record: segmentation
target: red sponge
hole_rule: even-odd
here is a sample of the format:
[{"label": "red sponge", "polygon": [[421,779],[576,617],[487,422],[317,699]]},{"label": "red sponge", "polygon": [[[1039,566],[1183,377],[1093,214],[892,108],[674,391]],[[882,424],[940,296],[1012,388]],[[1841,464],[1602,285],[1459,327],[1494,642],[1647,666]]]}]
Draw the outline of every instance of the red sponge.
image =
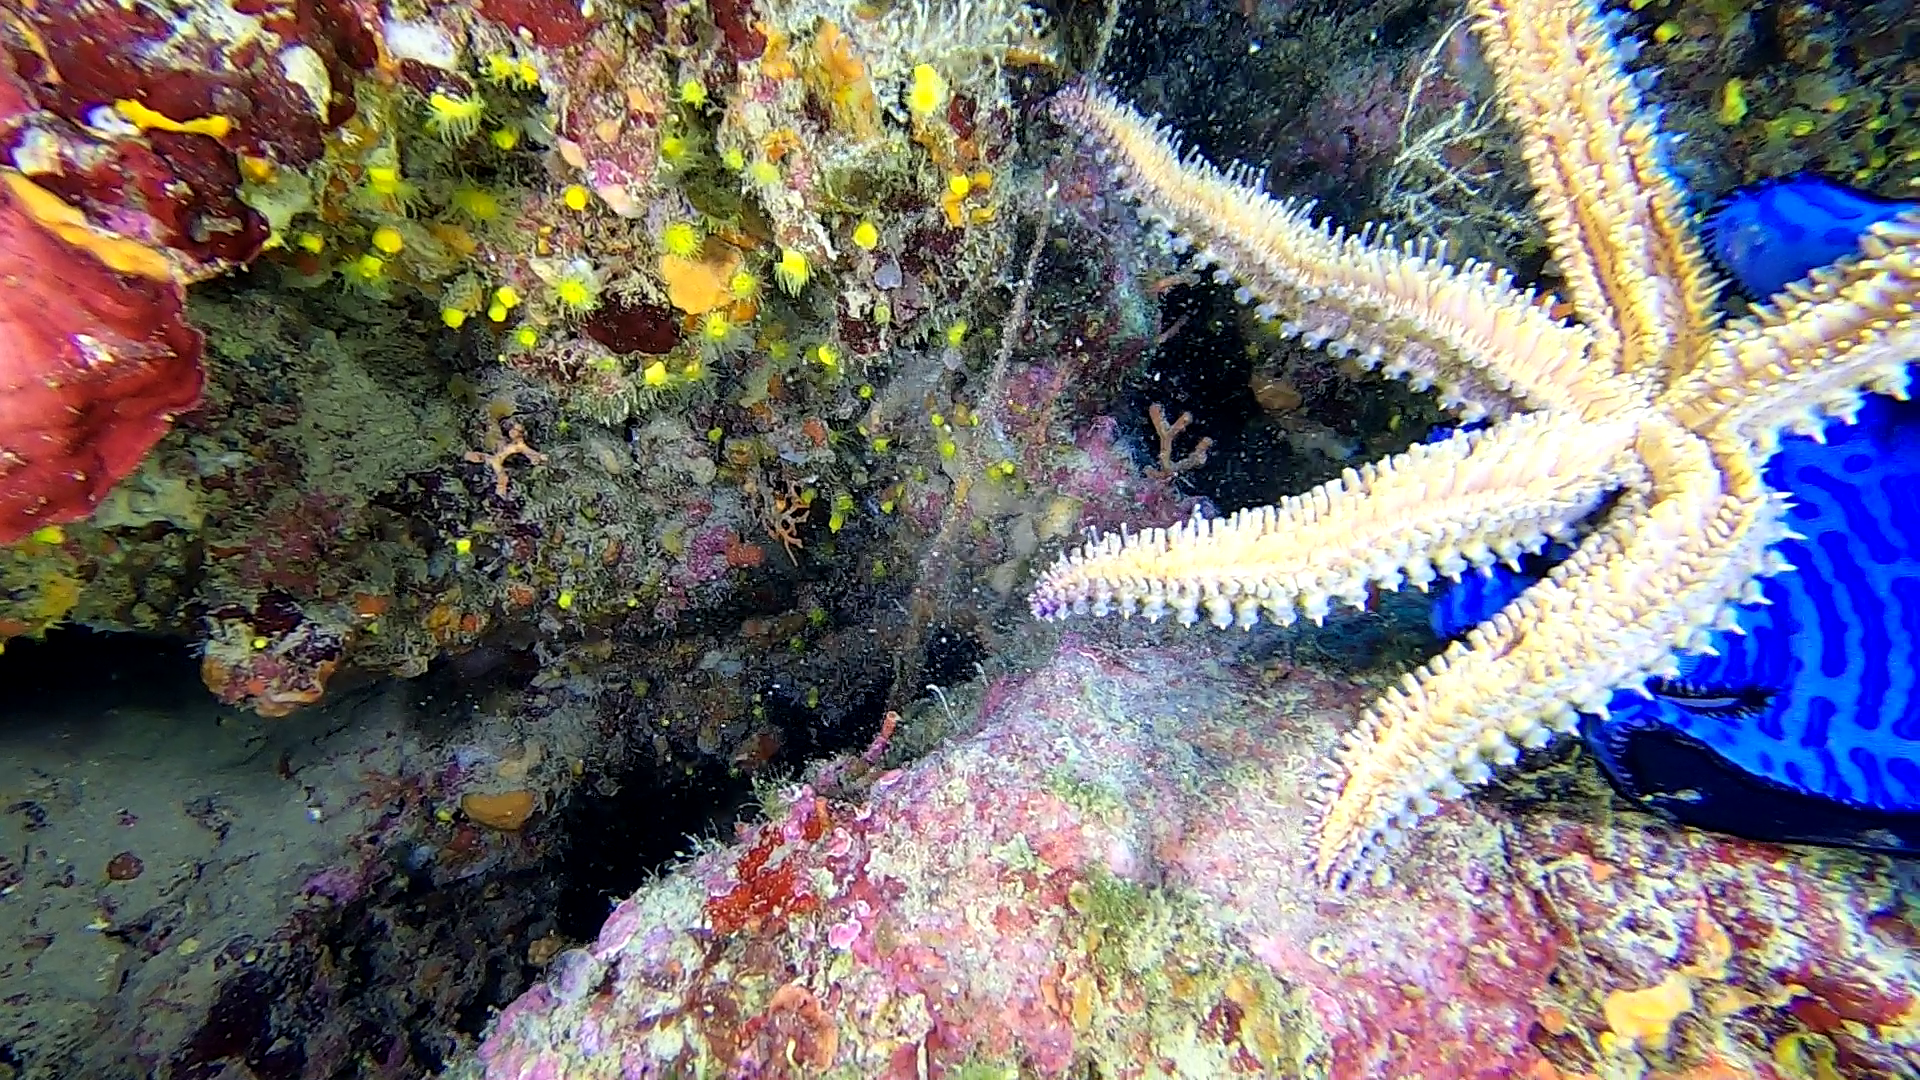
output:
[{"label": "red sponge", "polygon": [[12,170],[0,170],[0,543],[12,542],[45,524],[83,519],[118,480],[132,472],[178,413],[194,406],[200,396],[202,338],[183,318],[183,288],[173,277],[109,268],[116,240],[77,224],[47,224],[45,206],[56,198]]}]

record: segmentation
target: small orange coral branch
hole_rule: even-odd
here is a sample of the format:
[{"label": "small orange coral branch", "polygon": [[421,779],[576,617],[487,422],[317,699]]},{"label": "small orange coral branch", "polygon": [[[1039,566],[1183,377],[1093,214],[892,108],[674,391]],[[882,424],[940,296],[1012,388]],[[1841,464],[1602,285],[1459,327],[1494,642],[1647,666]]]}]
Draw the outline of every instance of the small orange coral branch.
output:
[{"label": "small orange coral branch", "polygon": [[1184,412],[1169,425],[1162,405],[1155,403],[1150,406],[1149,414],[1159,442],[1158,467],[1146,469],[1146,474],[1155,479],[1168,479],[1180,473],[1199,468],[1206,463],[1213,441],[1210,437],[1202,437],[1190,453],[1176,460],[1173,456],[1174,442],[1185,431],[1192,421],[1191,412]]},{"label": "small orange coral branch", "polygon": [[529,446],[525,441],[525,429],[519,422],[511,422],[506,425],[504,435],[496,440],[498,445],[491,452],[469,451],[465,456],[465,460],[471,463],[486,464],[494,476],[496,496],[505,497],[509,486],[509,474],[506,467],[507,462],[515,456],[524,457],[532,464],[541,465],[547,461],[547,456]]}]

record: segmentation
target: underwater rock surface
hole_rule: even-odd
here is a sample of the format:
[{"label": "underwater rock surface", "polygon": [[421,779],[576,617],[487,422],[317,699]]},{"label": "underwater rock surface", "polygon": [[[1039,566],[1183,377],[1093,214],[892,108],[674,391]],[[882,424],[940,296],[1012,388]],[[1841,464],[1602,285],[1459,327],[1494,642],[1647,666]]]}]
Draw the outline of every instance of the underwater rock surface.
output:
[{"label": "underwater rock surface", "polygon": [[784,811],[619,903],[592,945],[560,955],[546,980],[503,1013],[476,1057],[452,1071],[463,1080],[681,1076],[1042,1076],[1571,1077],[1596,1074],[1689,1077],[1896,1076],[1920,1066],[1920,928],[1901,906],[1916,869],[1876,857],[1789,849],[1671,828],[1610,804],[1590,772],[1548,768],[1531,782],[1561,785],[1550,800],[1481,798],[1448,811],[1393,867],[1391,878],[1335,895],[1312,880],[1310,831],[1335,744],[1370,690],[1296,666],[1246,673],[1198,649],[1091,647],[1072,638],[1044,668],[991,686],[971,730],[913,766],[878,775],[863,802],[832,801],[805,785],[786,792]]}]

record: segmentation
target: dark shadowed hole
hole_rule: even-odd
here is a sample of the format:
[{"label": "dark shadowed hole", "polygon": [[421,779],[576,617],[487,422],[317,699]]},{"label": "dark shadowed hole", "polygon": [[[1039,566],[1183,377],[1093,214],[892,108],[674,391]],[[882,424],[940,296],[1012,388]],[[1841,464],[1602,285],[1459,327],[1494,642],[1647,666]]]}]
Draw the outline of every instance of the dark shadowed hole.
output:
[{"label": "dark shadowed hole", "polygon": [[130,634],[112,634],[64,626],[50,631],[43,640],[17,639],[7,641],[0,657],[0,716],[23,716],[56,712],[67,714],[133,705],[152,708],[205,706],[209,695],[199,677],[199,659],[192,647],[178,640]]}]

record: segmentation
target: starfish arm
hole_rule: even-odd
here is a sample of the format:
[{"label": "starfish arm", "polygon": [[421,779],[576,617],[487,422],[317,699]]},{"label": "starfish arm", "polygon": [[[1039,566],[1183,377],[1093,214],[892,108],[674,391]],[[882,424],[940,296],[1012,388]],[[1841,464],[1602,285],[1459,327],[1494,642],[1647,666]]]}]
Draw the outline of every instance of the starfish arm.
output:
[{"label": "starfish arm", "polygon": [[1753,316],[1723,328],[1701,368],[1666,393],[1677,416],[1692,429],[1744,438],[1770,456],[1783,429],[1818,437],[1824,413],[1852,421],[1862,388],[1905,397],[1909,363],[1920,357],[1920,215],[1910,215],[1876,227],[1863,239],[1859,257],[1819,271],[1776,297]]},{"label": "starfish arm", "polygon": [[1485,55],[1495,74],[1504,111],[1519,135],[1552,250],[1579,318],[1598,332],[1596,355],[1620,372],[1671,375],[1697,357],[1716,322],[1718,286],[1692,229],[1684,192],[1665,162],[1661,138],[1652,112],[1643,108],[1594,0],[1474,0],[1470,5]]},{"label": "starfish arm", "polygon": [[1576,711],[1602,712],[1613,691],[1671,672],[1674,650],[1705,647],[1709,632],[1730,617],[1731,604],[1758,596],[1754,576],[1784,568],[1767,548],[1783,535],[1778,498],[1767,490],[1744,450],[1720,448],[1658,417],[1643,424],[1635,446],[1653,482],[1627,494],[1605,523],[1545,579],[1379,699],[1347,739],[1342,759],[1347,779],[1320,828],[1317,869],[1326,881],[1346,881],[1377,849],[1467,787],[1490,779],[1492,766],[1512,763],[1521,747],[1538,745],[1573,726]]},{"label": "starfish arm", "polygon": [[1485,431],[1459,434],[1441,443],[1425,444],[1272,506],[1131,534],[1111,534],[1062,559],[1045,575],[1031,597],[1035,614],[1053,619],[1079,613],[1161,616],[1170,613],[1189,625],[1205,616],[1217,625],[1252,627],[1262,615],[1281,624],[1293,623],[1298,608],[1318,623],[1336,600],[1363,607],[1370,585],[1396,588],[1404,579],[1423,589],[1436,578],[1540,549],[1547,537],[1563,538],[1612,491],[1639,481],[1629,424],[1597,424],[1566,414],[1525,414]]},{"label": "starfish arm", "polygon": [[1262,192],[1257,177],[1243,170],[1220,171],[1195,155],[1184,155],[1171,134],[1104,93],[1076,87],[1055,97],[1055,114],[1066,124],[1086,133],[1114,164],[1117,178],[1148,215],[1176,234],[1175,248],[1196,247],[1199,261],[1219,263],[1218,279],[1239,282],[1242,302],[1258,301],[1258,314],[1285,319],[1284,328],[1339,355],[1354,352],[1363,365],[1439,388],[1444,402],[1472,417],[1487,413],[1502,416],[1521,408],[1572,408],[1618,392],[1588,360],[1593,335],[1553,317],[1542,299],[1513,285],[1509,274],[1485,265],[1450,266],[1421,245],[1400,245],[1377,229],[1352,235],[1311,219],[1309,206],[1272,199]]}]

